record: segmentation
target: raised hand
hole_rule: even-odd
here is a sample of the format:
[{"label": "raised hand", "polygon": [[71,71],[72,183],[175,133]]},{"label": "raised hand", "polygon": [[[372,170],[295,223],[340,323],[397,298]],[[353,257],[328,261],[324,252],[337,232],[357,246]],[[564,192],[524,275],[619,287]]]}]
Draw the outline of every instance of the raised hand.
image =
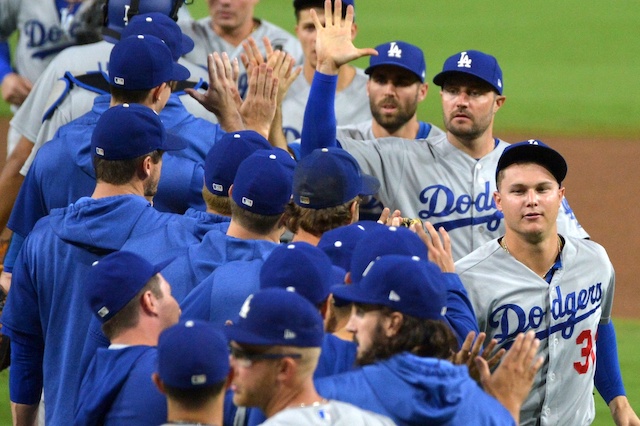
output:
[{"label": "raised hand", "polygon": [[313,8],[310,13],[316,29],[316,47],[317,63],[316,70],[324,74],[331,75],[336,75],[340,66],[361,57],[371,55],[377,55],[377,51],[372,48],[364,48],[360,49],[355,47],[351,39],[354,12],[353,7],[349,4],[344,21],[342,18],[342,4],[341,0],[335,1],[333,14],[331,0],[325,0],[325,11],[324,9],[325,22],[323,26],[317,14]]}]

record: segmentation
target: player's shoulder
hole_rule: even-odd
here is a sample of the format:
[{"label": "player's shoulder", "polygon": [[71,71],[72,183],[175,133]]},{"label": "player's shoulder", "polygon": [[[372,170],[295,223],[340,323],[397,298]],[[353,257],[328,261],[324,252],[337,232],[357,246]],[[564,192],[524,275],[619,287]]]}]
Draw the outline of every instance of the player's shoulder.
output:
[{"label": "player's shoulder", "polygon": [[570,257],[580,256],[585,257],[591,256],[595,258],[604,259],[608,262],[609,258],[606,249],[600,244],[592,240],[570,236],[564,236],[563,234],[564,244],[563,250],[570,254]]},{"label": "player's shoulder", "polygon": [[484,273],[489,270],[496,269],[496,262],[500,260],[498,258],[501,253],[503,253],[497,238],[483,244],[475,250],[455,262],[455,268],[456,272],[460,277],[467,276],[478,273]]}]

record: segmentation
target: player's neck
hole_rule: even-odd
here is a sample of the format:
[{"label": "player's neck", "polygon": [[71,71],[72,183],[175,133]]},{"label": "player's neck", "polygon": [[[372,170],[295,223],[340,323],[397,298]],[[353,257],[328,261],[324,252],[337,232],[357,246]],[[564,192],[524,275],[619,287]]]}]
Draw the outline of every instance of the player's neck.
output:
[{"label": "player's neck", "polygon": [[232,237],[245,240],[262,240],[271,241],[275,243],[280,243],[280,237],[284,231],[283,228],[274,228],[270,233],[266,234],[260,234],[252,231],[242,226],[232,217],[226,235]]},{"label": "player's neck", "polygon": [[453,146],[462,151],[473,158],[478,159],[482,158],[487,155],[495,149],[495,140],[490,130],[486,132],[477,138],[471,139],[463,138],[456,136],[449,131],[447,131],[447,139]]},{"label": "player's neck", "polygon": [[375,138],[392,137],[397,137],[407,139],[416,139],[420,126],[419,122],[415,114],[411,119],[400,127],[396,129],[390,129],[386,128],[381,125],[374,119],[372,119],[372,131]]},{"label": "player's neck", "polygon": [[311,376],[298,386],[290,387],[281,386],[269,403],[267,407],[263,410],[267,418],[271,417],[283,410],[289,408],[300,408],[322,404],[328,402],[316,392]]},{"label": "player's neck", "polygon": [[167,415],[168,423],[173,423],[177,424],[184,423],[190,423],[206,425],[223,425],[223,406],[224,398],[220,395],[224,395],[224,391],[222,394],[205,402],[205,404],[197,408],[190,407],[186,408],[170,398],[167,398]]},{"label": "player's neck", "polygon": [[299,228],[292,238],[292,242],[305,242],[314,246],[318,245],[320,238],[319,236],[316,236],[300,228]]},{"label": "player's neck", "polygon": [[253,19],[251,20],[247,20],[242,26],[231,29],[225,29],[215,24],[213,20],[211,22],[211,27],[216,34],[228,43],[235,47],[238,46],[258,28],[260,27],[261,23],[258,19]]},{"label": "player's neck", "polygon": [[142,183],[130,182],[123,185],[116,185],[98,181],[94,190],[91,196],[92,198],[97,199],[114,196],[123,195],[136,195],[144,197],[144,189]]},{"label": "player's neck", "polygon": [[538,241],[530,241],[514,233],[508,233],[499,240],[502,249],[529,268],[539,276],[543,277],[548,272],[555,262],[563,246],[563,241],[556,232],[549,233],[549,236]]}]

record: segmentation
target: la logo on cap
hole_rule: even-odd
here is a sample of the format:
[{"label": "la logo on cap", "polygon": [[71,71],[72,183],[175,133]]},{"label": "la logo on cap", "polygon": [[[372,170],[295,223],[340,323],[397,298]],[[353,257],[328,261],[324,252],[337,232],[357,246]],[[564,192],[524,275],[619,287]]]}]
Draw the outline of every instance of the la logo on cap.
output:
[{"label": "la logo on cap", "polygon": [[471,68],[472,61],[469,57],[466,51],[460,53],[461,56],[457,64],[459,68]]},{"label": "la logo on cap", "polygon": [[402,56],[402,49],[400,49],[399,45],[398,47],[396,42],[390,42],[390,47],[388,51],[388,57],[392,57],[401,58]]}]

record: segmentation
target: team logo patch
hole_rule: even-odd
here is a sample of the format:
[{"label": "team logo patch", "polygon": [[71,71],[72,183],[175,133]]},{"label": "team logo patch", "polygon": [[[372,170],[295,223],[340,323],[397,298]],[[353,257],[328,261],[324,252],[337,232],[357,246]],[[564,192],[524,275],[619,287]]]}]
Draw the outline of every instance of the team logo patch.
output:
[{"label": "team logo patch", "polygon": [[95,152],[96,150],[96,155],[100,156],[104,156],[105,152],[104,154],[104,149],[100,148],[101,147],[96,147]]},{"label": "team logo patch", "polygon": [[253,200],[250,199],[246,197],[242,197],[242,204],[243,204],[247,206],[252,207],[253,205]]},{"label": "team logo patch", "polygon": [[300,196],[299,199],[300,204],[304,204],[308,205],[310,204],[310,200],[309,197],[304,196]]},{"label": "team logo patch", "polygon": [[291,330],[287,329],[285,329],[284,332],[284,339],[290,340],[291,339],[295,339],[297,336],[295,332]]},{"label": "team logo patch", "polygon": [[239,313],[239,316],[246,319],[248,314],[250,310],[250,304],[252,297],[253,299],[253,294],[249,296],[248,296],[246,300],[244,302]]},{"label": "team logo patch", "polygon": [[213,190],[218,191],[223,191],[223,186],[220,184],[213,183],[212,186]]},{"label": "team logo patch", "polygon": [[458,60],[457,66],[460,68],[471,68],[472,61],[469,57],[466,51],[462,52],[461,51],[459,62]]},{"label": "team logo patch", "polygon": [[98,311],[98,315],[102,318],[103,318],[110,313],[109,309],[105,306]]},{"label": "team logo patch", "polygon": [[399,302],[401,299],[399,295],[393,290],[391,290],[389,294],[388,298],[390,301]]},{"label": "team logo patch", "polygon": [[125,83],[125,79],[121,77],[114,77],[114,83],[117,85],[124,85]]},{"label": "team logo patch", "polygon": [[396,42],[390,42],[390,47],[388,51],[388,57],[402,58],[402,51],[403,50],[398,47]]},{"label": "team logo patch", "polygon": [[191,376],[191,384],[194,385],[199,385],[206,384],[207,382],[207,378],[205,374],[201,374],[199,375],[195,375]]}]

